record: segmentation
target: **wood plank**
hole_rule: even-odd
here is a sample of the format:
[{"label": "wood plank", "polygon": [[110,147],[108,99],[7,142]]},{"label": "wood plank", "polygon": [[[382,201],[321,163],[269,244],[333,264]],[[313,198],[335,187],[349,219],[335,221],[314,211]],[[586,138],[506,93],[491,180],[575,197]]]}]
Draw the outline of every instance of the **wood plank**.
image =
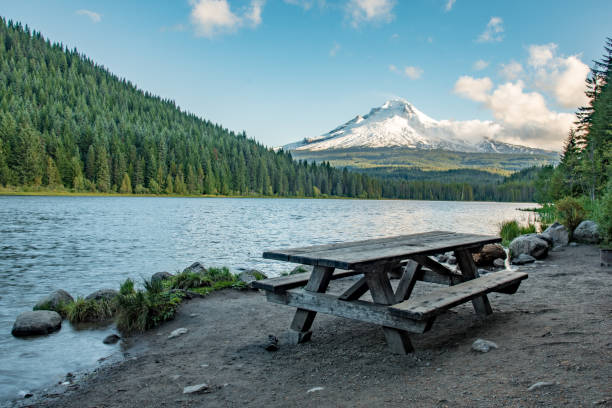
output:
[{"label": "wood plank", "polygon": [[341,269],[354,269],[359,266],[382,261],[397,262],[406,259],[411,255],[426,255],[449,251],[457,249],[474,248],[489,243],[500,242],[499,237],[439,231],[434,232],[352,242],[288,249],[280,249],[264,252],[264,258],[300,263],[310,265],[316,265],[334,267]]},{"label": "wood plank", "polygon": [[359,300],[349,301],[344,301],[331,294],[309,292],[302,289],[291,289],[282,294],[276,294],[272,292],[267,292],[266,295],[268,301],[294,307],[305,308],[318,312],[394,328],[404,330],[413,333],[424,333],[428,325],[427,321],[407,319],[402,316],[397,316],[389,311],[389,307]]},{"label": "wood plank", "polygon": [[409,298],[418,279],[418,275],[421,270],[422,265],[416,262],[411,260],[404,268],[404,272],[396,289],[395,294],[395,302],[401,302]]},{"label": "wood plank", "polygon": [[357,281],[349,288],[339,296],[339,299],[344,301],[357,300],[366,293],[369,289],[367,282],[364,276]]},{"label": "wood plank", "polygon": [[416,256],[411,256],[411,260],[412,259],[426,267],[432,270],[442,274],[448,275],[452,275],[455,273],[443,265],[432,259],[428,256],[422,255],[414,255]]},{"label": "wood plank", "polygon": [[[278,277],[253,282],[252,286],[256,288],[277,293],[280,293],[286,290],[306,285],[311,275],[310,273],[301,273],[293,275]],[[330,278],[332,280],[339,279],[360,274],[362,272],[351,270],[336,270]]]},{"label": "wood plank", "polygon": [[[315,311],[298,308],[295,314],[290,327],[295,332],[295,342],[300,343],[309,340],[311,336],[310,329],[316,315]],[[334,268],[316,266],[312,272],[309,280],[305,287],[305,291],[318,292],[325,292],[333,274]]]},{"label": "wood plank", "polygon": [[434,271],[427,269],[421,269],[417,275],[417,279],[424,282],[440,284],[448,286],[454,285],[463,282],[463,278],[461,274],[453,273],[450,275],[444,274]]},{"label": "wood plank", "polygon": [[[364,271],[364,276],[369,287],[371,296],[375,303],[383,305],[390,305],[395,303],[395,295],[389,280],[387,268],[380,268],[367,272]],[[392,352],[398,354],[406,354],[414,351],[407,332],[393,327],[383,325],[383,331],[389,347]]]},{"label": "wood plank", "polygon": [[[458,265],[461,271],[464,281],[475,279],[479,277],[478,271],[470,251],[464,250],[455,250],[454,252],[457,259]],[[486,294],[483,294],[482,296],[472,299],[472,303],[475,310],[478,314],[485,316],[492,314],[492,308]]]},{"label": "wood plank", "polygon": [[448,309],[493,291],[498,290],[514,285],[519,282],[528,277],[527,273],[511,271],[503,271],[489,274],[482,277],[444,288],[418,298],[413,298],[395,305],[390,308],[391,312],[398,316],[402,316],[418,320],[422,319],[427,320],[435,316]]}]

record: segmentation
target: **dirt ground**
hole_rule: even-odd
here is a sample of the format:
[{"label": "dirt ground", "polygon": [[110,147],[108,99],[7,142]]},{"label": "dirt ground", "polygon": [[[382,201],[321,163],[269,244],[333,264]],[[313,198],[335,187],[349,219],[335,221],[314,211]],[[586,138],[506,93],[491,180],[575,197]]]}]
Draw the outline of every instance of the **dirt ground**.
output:
[{"label": "dirt ground", "polygon": [[[104,366],[82,378],[65,392],[38,397],[32,406],[69,407],[315,407],[573,407],[612,406],[612,269],[599,266],[599,249],[592,246],[582,245],[551,253],[545,261],[520,268],[530,274],[515,295],[489,294],[494,314],[484,319],[478,317],[469,303],[441,315],[428,333],[410,336],[417,352],[406,356],[393,355],[387,350],[382,329],[375,325],[319,314],[314,324],[312,342],[299,345],[289,345],[284,336],[295,309],[267,302],[263,293],[227,291],[187,302],[181,307],[176,319],[131,340],[127,358],[121,362]],[[471,351],[472,342],[479,338],[495,342],[499,347],[487,353]],[[264,350],[269,333],[280,337],[280,349],[274,353]],[[183,394],[184,387],[202,383],[210,385],[207,391],[194,394]],[[172,339],[167,334],[178,328],[188,328],[188,333]],[[529,392],[529,387],[538,382],[555,383]],[[436,286],[419,282],[418,291],[428,291]]]}]

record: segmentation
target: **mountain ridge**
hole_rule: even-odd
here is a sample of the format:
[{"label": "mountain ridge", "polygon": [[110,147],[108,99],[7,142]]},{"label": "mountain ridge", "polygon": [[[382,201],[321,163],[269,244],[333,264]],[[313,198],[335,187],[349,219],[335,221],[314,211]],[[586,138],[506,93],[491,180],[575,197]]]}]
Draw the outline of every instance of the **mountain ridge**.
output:
[{"label": "mountain ridge", "polygon": [[551,154],[553,151],[512,144],[498,140],[494,137],[501,129],[501,125],[491,121],[472,120],[468,121],[435,120],[416,108],[413,104],[402,98],[387,100],[382,106],[373,108],[366,115],[359,115],[328,132],[316,137],[306,138],[301,141],[284,145],[282,150],[297,151],[318,151],[353,148],[377,148],[400,147],[421,150],[441,150],[471,153],[494,153]]}]

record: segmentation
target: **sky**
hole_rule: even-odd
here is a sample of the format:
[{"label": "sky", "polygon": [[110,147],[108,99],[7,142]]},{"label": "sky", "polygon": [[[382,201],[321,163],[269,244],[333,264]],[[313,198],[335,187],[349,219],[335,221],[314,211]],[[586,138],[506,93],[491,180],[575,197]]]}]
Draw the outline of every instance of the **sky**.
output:
[{"label": "sky", "polygon": [[24,23],[53,41],[75,48],[115,74],[158,96],[175,100],[181,108],[232,130],[246,132],[248,136],[271,147],[322,134],[392,98],[404,98],[433,119],[493,121],[500,125],[500,140],[558,150],[572,125],[576,108],[584,104],[584,81],[593,60],[601,57],[606,36],[612,36],[612,0],[571,1],[383,0],[124,0],[0,0],[0,16]]}]

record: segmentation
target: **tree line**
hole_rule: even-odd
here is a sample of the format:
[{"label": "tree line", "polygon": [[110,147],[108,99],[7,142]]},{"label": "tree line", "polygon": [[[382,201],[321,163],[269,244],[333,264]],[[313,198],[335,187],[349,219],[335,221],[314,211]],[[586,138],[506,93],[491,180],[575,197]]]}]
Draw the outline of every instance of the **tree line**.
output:
[{"label": "tree line", "polygon": [[70,50],[61,43],[53,43],[23,24],[0,18],[0,185],[109,193],[144,194],[185,194],[254,195],[292,197],[336,196],[366,198],[401,198],[453,200],[529,201],[533,196],[533,188],[520,183],[482,184],[472,183],[449,183],[430,181],[386,180],[330,166],[328,162],[314,163],[294,160],[289,152],[272,150],[240,133],[236,133],[181,109],[173,101],[161,98],[139,89],[129,81],[119,78],[74,49]]}]

